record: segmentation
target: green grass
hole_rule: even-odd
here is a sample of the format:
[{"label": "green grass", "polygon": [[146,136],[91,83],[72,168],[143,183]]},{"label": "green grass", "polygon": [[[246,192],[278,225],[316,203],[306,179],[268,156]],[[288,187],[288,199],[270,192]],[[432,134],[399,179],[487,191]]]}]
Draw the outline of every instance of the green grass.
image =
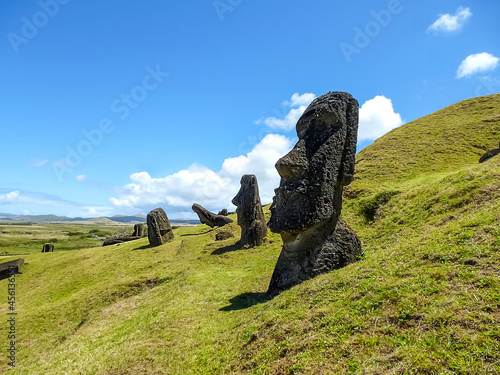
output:
[{"label": "green grass", "polygon": [[[8,368],[2,353],[0,370],[10,374],[392,374],[496,374],[500,372],[500,156],[478,165],[474,150],[468,156],[452,156],[429,170],[399,159],[403,173],[392,176],[383,172],[387,159],[368,160],[379,174],[360,168],[352,189],[346,192],[343,215],[362,240],[365,255],[359,262],[303,283],[269,301],[264,295],[281,248],[281,238],[270,232],[268,244],[248,250],[237,250],[234,245],[239,235],[239,227],[234,223],[223,228],[234,233],[236,237],[220,242],[214,240],[217,232],[204,225],[174,230],[175,240],[158,248],[148,248],[146,238],[114,246],[24,256],[26,263],[17,279],[18,315],[18,368]],[[487,98],[480,98],[458,106],[480,120],[473,141],[486,144],[496,127],[482,128],[481,114],[474,109],[489,107]],[[462,126],[459,118],[444,124],[441,120],[432,126],[432,133]],[[364,151],[365,164],[367,155],[383,155],[384,137]],[[0,337],[6,337],[6,323],[0,325]],[[416,155],[421,137],[413,136]],[[490,97],[491,105],[499,103],[497,95]],[[6,312],[7,302],[3,297],[0,308]],[[0,289],[7,291],[7,281],[1,281]],[[428,158],[422,150],[419,157]]]},{"label": "green grass", "polygon": [[[32,254],[41,252],[44,243],[54,243],[54,251],[63,251],[83,249],[102,245],[102,238],[117,234],[120,235],[125,234],[130,235],[133,231],[133,226],[119,225],[110,225],[102,226],[91,224],[82,224],[66,223],[62,224],[42,223],[33,224],[21,223],[0,223],[0,255]],[[92,238],[92,235],[98,235],[100,239]]]}]

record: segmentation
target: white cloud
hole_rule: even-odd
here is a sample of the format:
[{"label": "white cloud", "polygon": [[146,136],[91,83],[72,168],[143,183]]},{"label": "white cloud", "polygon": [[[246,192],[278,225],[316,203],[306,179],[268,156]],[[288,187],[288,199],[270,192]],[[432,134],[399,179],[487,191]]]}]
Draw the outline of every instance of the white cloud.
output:
[{"label": "white cloud", "polygon": [[84,182],[86,179],[86,175],[79,175],[77,176],[76,177],[76,181],[80,182]]},{"label": "white cloud", "polygon": [[4,194],[0,194],[0,203],[4,204],[8,204],[17,202],[18,201],[20,196],[20,192],[18,191],[14,191]]},{"label": "white cloud", "polygon": [[497,67],[499,62],[499,58],[489,53],[483,52],[484,53],[472,54],[465,58],[460,65],[457,71],[457,78],[461,78],[473,75],[479,73],[485,73],[493,70]]},{"label": "white cloud", "polygon": [[443,32],[447,33],[456,32],[461,30],[466,20],[470,18],[472,15],[469,8],[459,7],[454,15],[448,14],[444,14],[440,15],[438,19],[434,23],[428,27],[427,32]]},{"label": "white cloud", "polygon": [[108,216],[112,215],[114,211],[114,207],[102,206],[81,206],[83,207],[78,207],[78,211],[71,212],[66,216],[73,217],[91,218]]},{"label": "white cloud", "polygon": [[268,134],[252,151],[244,155],[226,159],[219,172],[213,171],[204,166],[195,164],[186,169],[162,178],[154,178],[146,172],[133,173],[130,177],[132,182],[119,189],[119,196],[110,198],[111,203],[115,206],[127,211],[132,212],[145,208],[149,209],[155,206],[162,206],[168,213],[172,210],[176,213],[174,217],[179,217],[179,213],[187,213],[194,202],[198,203],[209,209],[215,210],[232,207],[230,202],[239,190],[241,175],[246,174],[255,174],[258,180],[261,199],[263,203],[270,203],[274,194],[274,190],[279,184],[279,176],[274,166],[277,160],[291,149],[293,141],[282,135]]},{"label": "white cloud", "polygon": [[287,131],[294,129],[297,121],[303,113],[309,104],[316,98],[315,94],[311,93],[305,93],[301,95],[295,92],[292,96],[290,101],[284,101],[282,104],[283,107],[289,110],[287,114],[281,114],[282,118],[274,117],[269,117],[261,119],[255,122],[258,124],[263,123],[267,126],[273,129],[281,129]]},{"label": "white cloud", "polygon": [[395,112],[393,106],[391,99],[387,98],[383,95],[379,95],[365,102],[361,107],[359,111],[359,118],[358,141],[371,140],[375,140],[388,132],[404,123],[400,114]]},{"label": "white cloud", "polygon": [[35,158],[32,158],[27,161],[28,165],[35,167],[41,167],[47,163],[48,161],[47,159],[43,160],[39,160]]}]

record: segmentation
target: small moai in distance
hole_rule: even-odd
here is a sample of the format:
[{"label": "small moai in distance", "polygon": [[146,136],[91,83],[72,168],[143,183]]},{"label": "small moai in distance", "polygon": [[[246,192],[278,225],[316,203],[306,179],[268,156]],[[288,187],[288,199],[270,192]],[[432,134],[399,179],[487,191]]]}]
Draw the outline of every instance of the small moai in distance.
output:
[{"label": "small moai in distance", "polygon": [[51,252],[55,251],[54,250],[54,245],[50,243],[46,243],[43,245],[42,252],[42,253]]},{"label": "small moai in distance", "polygon": [[255,175],[243,175],[240,182],[241,187],[237,195],[233,198],[232,203],[237,207],[236,211],[237,215],[237,223],[241,228],[241,238],[238,244],[244,248],[249,248],[261,245],[267,240],[267,227],[259,195],[257,179]]},{"label": "small moai in distance", "polygon": [[228,210],[226,208],[222,209],[222,210],[218,212],[218,215],[224,216],[228,216],[229,214]]},{"label": "small moai in distance", "polygon": [[144,224],[135,224],[134,226],[134,230],[132,234],[132,237],[144,237],[146,231],[144,227]]},{"label": "small moai in distance", "polygon": [[298,121],[296,127],[298,142],[291,151],[276,162],[276,168],[281,178],[280,185],[276,190],[271,207],[271,217],[268,225],[270,230],[281,235],[283,242],[283,247],[272,276],[267,294],[273,296],[303,281],[329,271],[343,267],[356,261],[362,252],[360,241],[354,232],[341,218],[343,187],[352,182],[354,174],[358,121],[358,102],[350,94],[342,92],[331,92],[315,99],[307,108]]},{"label": "small moai in distance", "polygon": [[148,213],[147,217],[148,235],[149,242],[151,246],[159,246],[170,241],[174,238],[174,234],[171,225],[167,216],[165,212],[162,208],[157,208]]},{"label": "small moai in distance", "polygon": [[234,221],[228,217],[221,215],[217,215],[209,211],[200,205],[195,202],[192,206],[192,210],[197,214],[199,219],[202,224],[206,224],[212,228],[217,227],[221,227],[228,224]]}]

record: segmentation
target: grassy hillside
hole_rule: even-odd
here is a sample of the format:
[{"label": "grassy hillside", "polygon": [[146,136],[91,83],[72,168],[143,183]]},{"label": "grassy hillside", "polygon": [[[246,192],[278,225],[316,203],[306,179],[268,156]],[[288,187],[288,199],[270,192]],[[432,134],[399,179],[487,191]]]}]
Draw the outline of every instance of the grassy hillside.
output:
[{"label": "grassy hillside", "polygon": [[356,157],[356,169],[357,179],[350,188],[355,191],[366,189],[372,190],[392,185],[397,182],[434,174],[440,174],[455,171],[467,165],[474,165],[485,152],[498,147],[500,139],[500,94],[496,94],[463,101],[395,129],[377,140],[370,146],[362,150]]},{"label": "grassy hillside", "polygon": [[[499,95],[468,100],[397,129],[360,153],[357,178],[344,205],[343,215],[361,238],[366,255],[359,262],[301,284],[269,301],[264,295],[281,248],[281,238],[271,233],[269,244],[247,250],[234,248],[240,229],[234,224],[224,227],[237,237],[215,242],[216,231],[204,226],[176,229],[174,242],[155,248],[148,248],[147,238],[111,247],[28,255],[22,274],[17,276],[18,316],[18,368],[10,370],[2,353],[0,370],[10,374],[397,374],[497,374],[500,370],[500,156],[480,165],[476,162],[483,150],[473,144],[489,149],[498,146],[499,121],[482,121],[500,114]],[[432,129],[433,138],[442,140],[422,146],[426,136],[418,134],[418,129]],[[465,131],[476,136],[448,138]],[[6,323],[0,325],[0,337],[6,337]],[[461,115],[452,121],[449,117],[462,107]],[[8,305],[3,297],[0,307],[5,312]],[[0,286],[6,293],[8,284],[4,279]],[[489,114],[472,110],[481,107]]]}]

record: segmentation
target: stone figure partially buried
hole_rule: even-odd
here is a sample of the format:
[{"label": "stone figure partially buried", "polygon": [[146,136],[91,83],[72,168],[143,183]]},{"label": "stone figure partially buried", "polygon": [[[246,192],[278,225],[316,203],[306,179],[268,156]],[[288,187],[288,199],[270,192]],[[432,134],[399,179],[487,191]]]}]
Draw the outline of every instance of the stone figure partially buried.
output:
[{"label": "stone figure partially buried", "polygon": [[283,242],[283,247],[269,285],[268,294],[274,296],[282,291],[319,274],[342,267],[357,260],[362,251],[360,242],[355,233],[341,218],[342,198],[343,187],[352,183],[354,172],[358,122],[358,102],[350,94],[342,92],[330,92],[315,99],[307,108],[297,123],[296,127],[298,142],[291,151],[276,162],[276,168],[281,178],[280,186],[276,189],[271,208],[271,216],[268,226],[270,230],[281,235]]},{"label": "stone figure partially buried", "polygon": [[243,248],[250,248],[261,245],[267,240],[267,228],[263,211],[260,199],[257,179],[255,175],[243,175],[240,181],[241,187],[237,195],[233,198],[232,203],[237,207],[236,211],[237,215],[237,222],[241,229],[241,238],[238,244]]}]

